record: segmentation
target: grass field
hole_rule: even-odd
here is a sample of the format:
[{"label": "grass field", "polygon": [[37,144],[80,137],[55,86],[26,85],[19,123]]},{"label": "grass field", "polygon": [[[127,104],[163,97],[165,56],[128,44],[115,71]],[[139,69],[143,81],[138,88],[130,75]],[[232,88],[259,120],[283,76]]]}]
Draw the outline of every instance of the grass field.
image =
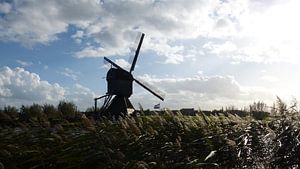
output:
[{"label": "grass field", "polygon": [[0,127],[0,169],[5,168],[96,168],[102,169],[119,168],[129,169],[192,168],[299,168],[300,146],[300,127],[298,114],[286,111],[277,117],[268,117],[263,120],[256,120],[249,116],[243,118],[232,114],[206,115],[202,114],[193,116],[174,115],[167,111],[162,115],[131,117],[114,122],[104,119],[97,121],[84,117],[71,121],[66,120],[51,122],[39,120],[31,120],[24,122],[19,120],[5,121],[2,113]]}]

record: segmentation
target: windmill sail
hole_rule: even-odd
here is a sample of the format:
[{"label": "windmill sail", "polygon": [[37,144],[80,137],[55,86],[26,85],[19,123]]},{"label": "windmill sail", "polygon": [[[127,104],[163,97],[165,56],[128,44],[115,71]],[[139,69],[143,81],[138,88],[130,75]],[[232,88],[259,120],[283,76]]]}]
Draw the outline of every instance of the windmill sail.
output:
[{"label": "windmill sail", "polygon": [[145,34],[142,33],[139,43],[137,49],[135,53],[135,56],[134,56],[130,70],[131,73],[133,70],[134,70],[138,56],[140,51],[141,45],[142,45]]},{"label": "windmill sail", "polygon": [[104,58],[103,61],[103,65],[104,63],[103,67],[107,69],[107,70],[111,68],[112,68],[112,64],[106,60]]},{"label": "windmill sail", "polygon": [[110,63],[113,67],[123,70],[127,72],[126,70],[125,70],[121,67],[109,59],[105,57],[104,58],[104,62],[106,62]]},{"label": "windmill sail", "polygon": [[[130,47],[130,54],[128,59],[128,63],[130,63],[132,65],[135,55],[137,47],[140,41],[141,37],[143,33],[142,32],[138,32],[136,37],[134,41],[130,46],[129,49]],[[129,69],[130,71],[130,68]]]},{"label": "windmill sail", "polygon": [[159,90],[155,87],[146,82],[139,78],[134,78],[135,83],[136,82],[145,89],[157,97],[161,100],[163,101],[165,96],[165,93]]}]

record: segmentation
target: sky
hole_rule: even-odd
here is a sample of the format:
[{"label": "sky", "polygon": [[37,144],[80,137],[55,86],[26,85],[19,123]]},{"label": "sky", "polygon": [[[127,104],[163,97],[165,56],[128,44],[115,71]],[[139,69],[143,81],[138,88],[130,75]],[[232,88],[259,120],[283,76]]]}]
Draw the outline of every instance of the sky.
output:
[{"label": "sky", "polygon": [[228,106],[243,107],[255,101],[263,101],[271,105],[278,96],[287,101],[300,96],[300,67],[300,24],[298,20],[300,4],[297,0],[146,0],[62,0],[0,0],[0,106],[11,105],[20,106],[34,103],[45,104],[43,103],[56,104],[61,100],[73,101],[81,111],[93,106],[93,98],[106,94],[106,82],[105,78],[107,70],[103,63],[103,57],[107,57],[124,67],[128,67],[130,58],[134,53],[136,46],[136,38],[142,32],[146,34],[133,75],[149,83],[164,92],[166,96],[163,102],[134,83],[134,92],[130,99],[137,108],[138,102],[145,108],[153,108],[153,105],[160,103],[162,107],[173,109],[190,108],[210,110]]}]

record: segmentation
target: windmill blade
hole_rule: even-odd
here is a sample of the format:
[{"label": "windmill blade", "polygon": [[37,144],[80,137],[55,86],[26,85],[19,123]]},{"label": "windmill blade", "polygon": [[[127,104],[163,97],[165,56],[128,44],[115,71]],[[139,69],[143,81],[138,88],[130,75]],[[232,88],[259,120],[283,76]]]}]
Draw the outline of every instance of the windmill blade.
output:
[{"label": "windmill blade", "polygon": [[106,61],[116,68],[123,70],[127,72],[128,72],[128,71],[124,69],[109,59],[105,57],[104,56],[104,61]]},{"label": "windmill blade", "polygon": [[135,55],[136,49],[138,45],[142,35],[142,32],[138,32],[136,36],[134,41],[133,42],[130,46],[129,49],[130,49],[130,53],[129,55],[130,57],[128,59],[128,63],[131,63],[132,65],[133,61]]},{"label": "windmill blade", "polygon": [[103,65],[104,63],[103,67],[108,70],[109,69],[112,67],[112,64],[106,60],[104,58],[103,60]]},{"label": "windmill blade", "polygon": [[135,78],[134,77],[134,81],[144,88],[145,89],[157,97],[161,100],[163,101],[165,96],[165,94],[157,89],[146,82],[144,82],[144,81],[140,79],[138,80]]},{"label": "windmill blade", "polygon": [[136,64],[137,59],[139,54],[140,49],[145,35],[146,34],[142,33],[138,46],[136,51],[135,54],[132,64],[130,69],[130,73],[133,71]]}]

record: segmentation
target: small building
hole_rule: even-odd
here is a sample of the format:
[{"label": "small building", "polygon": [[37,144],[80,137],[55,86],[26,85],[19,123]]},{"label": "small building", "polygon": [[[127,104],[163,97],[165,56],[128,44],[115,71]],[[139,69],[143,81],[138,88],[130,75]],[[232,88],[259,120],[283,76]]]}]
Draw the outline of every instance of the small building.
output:
[{"label": "small building", "polygon": [[195,108],[182,108],[184,109],[180,109],[180,112],[183,114],[181,115],[195,116],[196,114],[196,113],[194,109]]}]

